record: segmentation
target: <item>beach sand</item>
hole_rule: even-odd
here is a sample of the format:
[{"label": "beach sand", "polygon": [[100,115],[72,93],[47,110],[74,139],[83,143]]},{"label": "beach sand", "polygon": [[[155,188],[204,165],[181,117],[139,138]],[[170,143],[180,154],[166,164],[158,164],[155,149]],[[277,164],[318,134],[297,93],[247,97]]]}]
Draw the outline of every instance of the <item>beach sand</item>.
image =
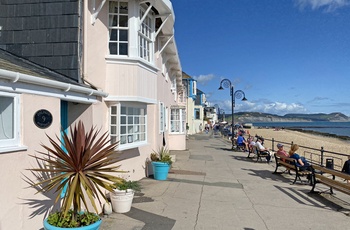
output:
[{"label": "beach sand", "polygon": [[[280,142],[284,142],[284,150],[289,151],[291,143],[297,144],[301,146],[317,149],[318,150],[312,150],[301,147],[299,149],[297,152],[299,155],[304,156],[308,159],[312,158],[311,159],[315,161],[320,161],[320,151],[322,146],[325,151],[335,152],[343,154],[350,155],[350,142],[345,140],[340,139],[333,137],[329,137],[315,134],[305,133],[297,131],[289,130],[285,129],[275,130],[273,128],[269,129],[261,128],[263,129],[253,128],[245,130],[250,133],[249,134],[254,136],[256,135],[261,136],[266,139],[275,139],[273,150],[277,150],[276,144]],[[347,159],[347,156],[341,156],[334,154],[325,152],[324,155],[324,165],[327,158],[334,158],[335,169],[339,170]],[[265,147],[272,149],[272,141],[266,140],[264,143]]]}]

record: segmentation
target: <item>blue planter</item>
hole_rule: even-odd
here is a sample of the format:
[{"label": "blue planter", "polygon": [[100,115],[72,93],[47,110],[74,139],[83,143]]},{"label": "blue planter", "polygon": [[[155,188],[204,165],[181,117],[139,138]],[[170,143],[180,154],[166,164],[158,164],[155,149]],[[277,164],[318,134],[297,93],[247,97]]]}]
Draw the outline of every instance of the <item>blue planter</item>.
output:
[{"label": "blue planter", "polygon": [[57,227],[50,225],[47,221],[47,219],[45,219],[44,222],[44,229],[47,230],[97,230],[99,229],[102,222],[101,218],[99,221],[98,221],[88,226],[73,228],[63,228]]},{"label": "blue planter", "polygon": [[170,167],[170,164],[162,162],[152,162],[153,171],[154,175],[154,179],[159,180],[166,180],[167,178]]}]

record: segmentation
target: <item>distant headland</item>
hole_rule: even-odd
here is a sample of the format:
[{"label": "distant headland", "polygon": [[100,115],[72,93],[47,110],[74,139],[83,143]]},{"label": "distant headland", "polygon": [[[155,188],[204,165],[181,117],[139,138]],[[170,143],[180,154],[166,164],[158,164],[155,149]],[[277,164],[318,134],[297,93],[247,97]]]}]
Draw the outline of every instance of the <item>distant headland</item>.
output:
[{"label": "distant headland", "polygon": [[[288,114],[281,116],[273,114],[256,112],[240,112],[235,114],[235,122],[239,123],[268,122],[318,122],[322,121],[337,122],[349,122],[350,118],[347,116],[339,112],[336,112],[328,114],[323,113],[309,114],[299,114],[295,113]],[[231,114],[227,115],[226,113],[226,120],[231,120]]]}]

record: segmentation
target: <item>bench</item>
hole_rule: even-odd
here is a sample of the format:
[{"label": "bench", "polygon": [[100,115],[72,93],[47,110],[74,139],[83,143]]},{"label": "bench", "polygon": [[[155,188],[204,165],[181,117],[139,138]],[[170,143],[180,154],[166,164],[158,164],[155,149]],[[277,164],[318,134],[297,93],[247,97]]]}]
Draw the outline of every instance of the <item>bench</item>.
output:
[{"label": "bench", "polygon": [[[333,189],[335,189],[346,194],[350,195],[350,183],[347,183],[347,180],[350,180],[350,175],[336,170],[317,165],[313,165],[314,172],[313,175],[313,184],[312,188],[310,192],[312,193],[316,193],[315,191],[316,184],[321,183],[325,185],[329,186],[329,190],[332,195],[333,193]],[[322,192],[317,192],[317,193],[321,193],[326,191],[320,191]]]},{"label": "bench", "polygon": [[[311,179],[313,172],[311,171],[303,170],[305,171],[299,170],[301,169],[297,166],[297,162],[296,159],[287,157],[285,156],[280,156],[275,153],[274,155],[275,159],[276,167],[274,172],[272,173],[274,174],[288,172],[290,176],[291,174],[292,176],[291,171],[293,171],[295,172],[295,176],[294,180],[292,184],[295,184],[297,180],[302,181],[300,177],[302,176],[307,177],[309,176],[308,180],[308,182],[312,183],[311,182],[309,179]],[[281,166],[282,166],[287,170],[285,170],[282,172],[278,172],[278,168]]]},{"label": "bench", "polygon": [[[260,151],[255,147],[254,146],[252,152],[250,149],[247,157],[248,158],[252,157],[249,155],[253,154],[252,158],[253,157],[256,155],[257,159],[256,162],[260,161],[258,160],[262,161],[262,158],[265,157],[269,156],[271,154],[265,153],[267,152]],[[268,160],[267,163],[269,163]]]}]

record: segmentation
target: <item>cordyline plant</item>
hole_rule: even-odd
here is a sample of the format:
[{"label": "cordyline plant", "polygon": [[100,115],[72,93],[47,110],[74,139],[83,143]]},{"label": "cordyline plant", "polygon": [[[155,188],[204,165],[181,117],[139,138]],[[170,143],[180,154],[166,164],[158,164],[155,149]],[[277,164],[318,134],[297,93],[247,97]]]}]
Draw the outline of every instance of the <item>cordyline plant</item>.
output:
[{"label": "cordyline plant", "polygon": [[[95,201],[96,197],[101,206],[100,196],[107,202],[108,201],[104,192],[101,188],[111,191],[115,188],[114,184],[119,182],[123,179],[111,174],[124,172],[117,170],[120,165],[112,165],[118,161],[117,157],[111,157],[116,152],[115,149],[118,143],[110,143],[107,132],[98,137],[100,130],[96,130],[93,126],[87,133],[83,124],[80,120],[74,128],[70,127],[70,138],[64,131],[61,138],[56,135],[58,142],[47,136],[53,148],[47,146],[43,144],[40,145],[49,152],[37,152],[41,155],[30,155],[40,162],[42,162],[44,167],[28,169],[34,173],[41,173],[49,176],[49,178],[43,178],[32,186],[39,187],[38,192],[46,192],[51,190],[57,193],[55,203],[61,201],[61,194],[64,194],[61,204],[60,213],[60,219],[67,219],[67,216],[71,216],[71,221],[76,223],[83,206],[88,209],[87,201],[87,197],[97,214],[98,210]],[[81,222],[76,225],[82,225]]]}]

